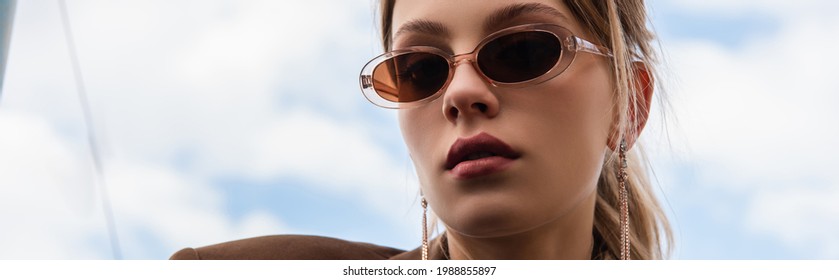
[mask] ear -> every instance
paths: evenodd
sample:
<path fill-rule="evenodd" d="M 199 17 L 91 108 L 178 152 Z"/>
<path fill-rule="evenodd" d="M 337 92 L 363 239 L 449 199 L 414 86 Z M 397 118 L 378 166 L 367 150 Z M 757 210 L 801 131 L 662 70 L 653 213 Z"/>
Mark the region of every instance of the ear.
<path fill-rule="evenodd" d="M 634 106 L 630 106 L 626 116 L 631 125 L 635 126 L 633 130 L 625 132 L 624 137 L 627 146 L 627 150 L 631 149 L 639 137 L 645 126 L 649 116 L 654 89 L 654 82 L 653 77 L 646 64 L 640 61 L 632 62 L 631 68 L 633 66 L 635 85 L 635 102 Z M 608 140 L 609 148 L 616 152 L 621 139 L 617 139 L 619 134 L 614 128 Z"/>

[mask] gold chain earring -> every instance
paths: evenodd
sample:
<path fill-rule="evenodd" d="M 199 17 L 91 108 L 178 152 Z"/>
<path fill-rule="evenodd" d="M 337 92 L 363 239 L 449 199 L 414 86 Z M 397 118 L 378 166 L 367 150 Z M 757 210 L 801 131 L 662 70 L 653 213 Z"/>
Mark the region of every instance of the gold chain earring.
<path fill-rule="evenodd" d="M 428 244 L 427 221 L 427 202 L 424 197 L 421 200 L 421 205 L 423 209 L 422 224 L 422 260 L 428 260 Z"/>
<path fill-rule="evenodd" d="M 622 242 L 621 255 L 621 260 L 630 260 L 630 246 L 629 223 L 629 216 L 628 193 L 626 185 L 626 179 L 628 178 L 626 152 L 626 141 L 622 139 L 620 144 L 619 153 L 619 157 L 620 163 L 618 172 L 618 176 L 620 203 L 620 213 L 621 241 Z"/>

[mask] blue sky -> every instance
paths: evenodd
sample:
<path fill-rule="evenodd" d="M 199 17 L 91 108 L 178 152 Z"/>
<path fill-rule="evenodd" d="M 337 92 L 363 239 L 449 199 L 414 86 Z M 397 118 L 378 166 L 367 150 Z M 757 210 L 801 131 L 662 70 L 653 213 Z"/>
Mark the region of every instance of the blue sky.
<path fill-rule="evenodd" d="M 273 1 L 204 1 L 200 5 L 187 1 L 141 1 L 117 3 L 67 1 L 104 158 L 105 174 L 124 257 L 132 259 L 164 259 L 178 249 L 267 234 L 315 234 L 409 249 L 418 247 L 420 215 L 416 180 L 396 122 L 396 113 L 369 105 L 358 90 L 357 75 L 362 65 L 379 52 L 371 1 L 357 0 L 296 3 Z M 839 63 L 832 50 L 839 21 L 827 11 L 836 10 L 836 4 L 804 1 L 797 4 L 756 1 L 658 1 L 647 3 L 662 45 L 668 110 L 656 112 L 643 140 L 650 150 L 655 177 L 676 234 L 674 259 L 835 259 L 839 257 L 839 179 L 834 178 L 839 153 L 829 147 L 839 142 L 838 83 L 827 66 Z M 0 251 L 0 259 L 111 259 L 99 192 L 95 185 L 82 121 L 56 1 L 37 0 L 19 2 L 0 107 Z"/>

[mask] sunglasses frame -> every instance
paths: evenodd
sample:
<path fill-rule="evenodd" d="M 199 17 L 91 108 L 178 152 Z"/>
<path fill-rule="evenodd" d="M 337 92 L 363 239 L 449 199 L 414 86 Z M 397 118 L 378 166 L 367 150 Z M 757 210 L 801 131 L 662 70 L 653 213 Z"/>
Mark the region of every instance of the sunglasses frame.
<path fill-rule="evenodd" d="M 607 57 L 614 57 L 609 49 L 576 36 L 569 30 L 559 25 L 544 23 L 538 23 L 515 26 L 503 29 L 493 33 L 484 38 L 471 52 L 453 55 L 435 47 L 427 46 L 416 46 L 387 52 L 372 59 L 363 67 L 360 76 L 360 84 L 362 92 L 367 100 L 380 107 L 391 109 L 401 109 L 414 108 L 425 104 L 437 99 L 446 89 L 452 80 L 455 69 L 458 65 L 465 62 L 473 64 L 474 69 L 493 87 L 511 87 L 516 88 L 539 84 L 549 80 L 564 72 L 571 64 L 575 58 L 577 52 L 586 52 Z M 506 83 L 496 81 L 486 75 L 478 64 L 478 56 L 485 45 L 500 37 L 516 33 L 533 31 L 549 33 L 556 37 L 560 43 L 562 50 L 556 64 L 543 74 L 532 79 L 518 82 Z M 448 62 L 449 70 L 446 80 L 438 91 L 420 100 L 408 102 L 396 102 L 388 100 L 381 96 L 375 87 L 372 75 L 379 65 L 393 58 L 412 53 L 425 53 L 439 56 Z"/>

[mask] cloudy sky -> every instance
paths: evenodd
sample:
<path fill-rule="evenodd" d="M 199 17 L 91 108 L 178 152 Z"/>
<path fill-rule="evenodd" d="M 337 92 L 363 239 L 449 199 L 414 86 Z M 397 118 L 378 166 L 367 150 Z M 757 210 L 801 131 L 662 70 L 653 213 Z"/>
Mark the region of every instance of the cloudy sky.
<path fill-rule="evenodd" d="M 418 247 L 420 238 L 416 179 L 397 126 L 395 112 L 378 109 L 365 101 L 357 86 L 357 74 L 365 62 L 379 52 L 371 0 L 295 1 L 66 1 L 103 160 L 103 175 L 124 259 L 164 259 L 178 249 L 267 234 L 315 234 L 409 249 Z M 643 140 L 650 149 L 657 185 L 676 233 L 674 259 L 839 259 L 839 109 L 839 81 L 833 66 L 839 64 L 835 49 L 839 39 L 837 1 L 757 1 L 660 0 L 647 3 L 663 49 L 664 87 L 668 105 L 659 104 Z M 18 3 L 0 108 L 0 259 L 113 259 L 98 180 L 91 159 L 85 125 L 57 0 L 25 0 Z"/>

